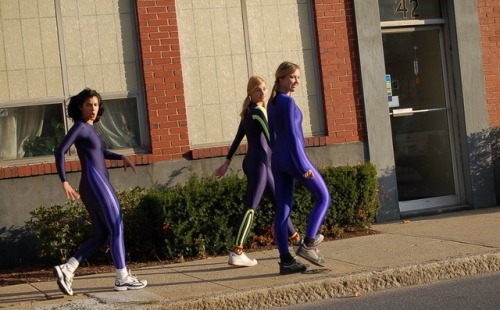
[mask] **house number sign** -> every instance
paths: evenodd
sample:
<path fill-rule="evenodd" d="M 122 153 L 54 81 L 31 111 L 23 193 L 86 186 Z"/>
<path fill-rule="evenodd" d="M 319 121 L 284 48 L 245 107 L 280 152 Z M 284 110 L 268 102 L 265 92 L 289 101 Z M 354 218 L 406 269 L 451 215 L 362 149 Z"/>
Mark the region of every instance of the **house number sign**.
<path fill-rule="evenodd" d="M 418 11 L 417 12 L 419 5 L 419 0 L 399 0 L 399 1 L 395 9 L 395 14 L 401 14 L 403 19 L 418 19 L 420 15 Z"/>

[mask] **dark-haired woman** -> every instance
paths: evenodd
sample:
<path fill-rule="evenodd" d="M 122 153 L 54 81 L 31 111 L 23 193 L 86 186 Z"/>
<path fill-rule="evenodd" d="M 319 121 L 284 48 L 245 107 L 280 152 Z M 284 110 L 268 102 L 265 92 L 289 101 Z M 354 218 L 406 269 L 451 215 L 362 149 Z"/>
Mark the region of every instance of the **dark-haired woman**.
<path fill-rule="evenodd" d="M 129 167 L 135 172 L 135 165 L 128 157 L 108 151 L 103 147 L 101 138 L 93 126 L 98 121 L 104 110 L 102 104 L 100 94 L 94 90 L 87 88 L 71 98 L 68 107 L 68 115 L 75 122 L 60 144 L 55 152 L 56 165 L 63 188 L 68 199 L 74 200 L 80 198 L 90 215 L 95 235 L 85 242 L 75 254 L 64 264 L 53 267 L 57 279 L 57 283 L 62 292 L 68 295 L 73 295 L 72 284 L 74 273 L 80 263 L 108 242 L 112 258 L 116 269 L 115 290 L 121 291 L 137 289 L 142 289 L 147 285 L 147 281 L 138 279 L 130 274 L 125 262 L 125 252 L 121 208 L 115 191 L 109 180 L 105 159 L 114 160 L 123 160 L 124 168 Z M 65 166 L 65 154 L 74 143 L 82 168 L 81 177 L 78 194 L 67 181 Z"/>

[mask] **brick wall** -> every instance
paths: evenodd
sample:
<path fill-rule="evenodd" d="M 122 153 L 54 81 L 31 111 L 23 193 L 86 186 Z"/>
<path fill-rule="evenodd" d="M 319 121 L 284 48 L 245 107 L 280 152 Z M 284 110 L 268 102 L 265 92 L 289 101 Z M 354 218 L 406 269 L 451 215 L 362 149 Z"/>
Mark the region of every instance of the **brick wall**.
<path fill-rule="evenodd" d="M 367 140 L 363 106 L 361 98 L 361 91 L 359 71 L 359 57 L 357 49 L 357 41 L 355 24 L 353 0 L 315 0 L 314 5 L 314 13 L 317 30 L 317 37 L 322 91 L 325 108 L 326 128 L 327 135 L 325 143 L 330 144 L 363 141 Z"/>
<path fill-rule="evenodd" d="M 500 37 L 500 2 L 497 0 L 478 0 L 478 6 L 481 36 L 481 41 L 483 56 L 484 75 L 490 126 L 495 127 L 500 125 Z"/>
<path fill-rule="evenodd" d="M 180 55 L 180 49 L 175 8 L 175 0 L 137 0 L 138 23 L 145 87 L 146 103 L 148 114 L 151 144 L 151 151 L 155 161 L 161 161 L 182 158 L 190 155 L 187 121 Z"/>

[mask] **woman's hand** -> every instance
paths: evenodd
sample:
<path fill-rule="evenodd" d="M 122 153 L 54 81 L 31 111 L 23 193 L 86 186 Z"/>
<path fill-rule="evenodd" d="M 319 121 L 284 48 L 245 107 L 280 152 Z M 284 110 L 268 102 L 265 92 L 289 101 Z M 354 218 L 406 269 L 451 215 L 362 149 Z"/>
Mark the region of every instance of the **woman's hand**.
<path fill-rule="evenodd" d="M 127 167 L 131 167 L 131 169 L 132 169 L 134 173 L 136 173 L 135 164 L 131 161 L 130 160 L 127 156 L 123 156 L 122 158 L 124 166 L 124 170 L 126 171 Z"/>
<path fill-rule="evenodd" d="M 215 175 L 217 179 L 218 179 L 225 175 L 231 162 L 230 160 L 226 159 L 224 163 L 215 171 Z"/>
<path fill-rule="evenodd" d="M 303 176 L 304 176 L 304 178 L 308 179 L 312 179 L 314 178 L 314 174 L 312 170 L 309 170 L 305 172 Z"/>
<path fill-rule="evenodd" d="M 71 186 L 67 181 L 66 181 L 62 183 L 63 189 L 65 192 L 68 199 L 75 200 L 80 198 L 80 196 Z"/>

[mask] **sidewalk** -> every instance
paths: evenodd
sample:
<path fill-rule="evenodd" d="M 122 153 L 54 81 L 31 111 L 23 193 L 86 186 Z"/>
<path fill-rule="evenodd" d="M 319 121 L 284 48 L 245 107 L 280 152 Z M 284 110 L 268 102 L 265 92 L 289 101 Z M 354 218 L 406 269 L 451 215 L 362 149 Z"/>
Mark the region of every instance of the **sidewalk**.
<path fill-rule="evenodd" d="M 283 276 L 279 275 L 277 250 L 249 253 L 260 262 L 257 266 L 248 268 L 235 268 L 227 265 L 227 256 L 197 261 L 133 270 L 134 274 L 148 280 L 148 286 L 143 290 L 123 292 L 113 292 L 114 273 L 84 276 L 76 276 L 73 286 L 76 295 L 71 297 L 62 294 L 54 281 L 0 287 L 0 308 L 19 309 L 246 309 L 264 309 L 334 297 L 351 296 L 368 291 L 387 289 L 500 270 L 500 207 L 458 212 L 373 225 L 373 229 L 381 234 L 324 242 L 319 247 L 325 257 L 326 268 L 311 266 L 307 273 Z"/>

